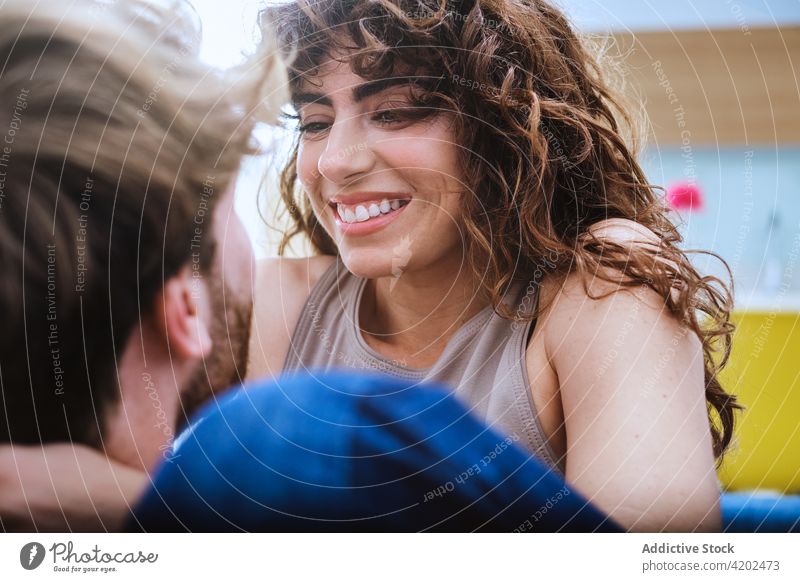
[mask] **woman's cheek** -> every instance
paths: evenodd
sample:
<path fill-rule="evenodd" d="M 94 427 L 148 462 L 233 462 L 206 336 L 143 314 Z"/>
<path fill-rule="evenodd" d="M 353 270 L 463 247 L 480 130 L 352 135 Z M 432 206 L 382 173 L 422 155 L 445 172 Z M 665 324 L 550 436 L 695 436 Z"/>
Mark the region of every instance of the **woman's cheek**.
<path fill-rule="evenodd" d="M 298 148 L 297 161 L 297 165 L 298 179 L 301 185 L 307 192 L 311 192 L 316 188 L 316 184 L 319 179 L 318 162 L 319 156 L 317 155 L 313 144 L 306 144 L 302 140 Z"/>
<path fill-rule="evenodd" d="M 312 161 L 306 156 L 301 156 L 298 152 L 297 167 L 297 179 L 302 189 L 308 196 L 315 214 L 318 218 L 322 218 L 321 214 L 324 205 L 320 203 L 318 190 L 319 178 L 319 173 L 317 169 L 317 164 Z"/>

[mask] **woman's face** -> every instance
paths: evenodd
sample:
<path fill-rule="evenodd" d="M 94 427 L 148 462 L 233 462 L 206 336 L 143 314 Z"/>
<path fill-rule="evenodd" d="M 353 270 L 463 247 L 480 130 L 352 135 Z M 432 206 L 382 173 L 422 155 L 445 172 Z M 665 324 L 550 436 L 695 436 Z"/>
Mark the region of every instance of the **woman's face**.
<path fill-rule="evenodd" d="M 300 119 L 300 145 L 298 155 L 298 177 L 310 199 L 318 221 L 336 243 L 345 264 L 352 273 L 367 278 L 396 276 L 414 271 L 436 271 L 450 261 L 461 262 L 463 245 L 460 233 L 462 194 L 465 190 L 457 164 L 458 149 L 453 140 L 451 111 L 419 119 L 403 114 L 412 104 L 408 80 L 368 82 L 353 73 L 347 63 L 330 59 L 321 69 L 320 76 L 298 88 L 294 96 Z"/>

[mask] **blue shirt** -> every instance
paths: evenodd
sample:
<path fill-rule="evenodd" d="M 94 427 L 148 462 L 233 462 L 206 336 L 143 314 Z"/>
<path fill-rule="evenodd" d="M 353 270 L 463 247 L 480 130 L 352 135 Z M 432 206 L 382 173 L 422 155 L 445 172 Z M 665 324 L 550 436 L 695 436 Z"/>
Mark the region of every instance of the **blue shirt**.
<path fill-rule="evenodd" d="M 133 512 L 128 530 L 158 531 L 619 531 L 619 527 L 511 438 L 486 427 L 457 402 L 444 387 L 413 384 L 381 375 L 330 372 L 296 374 L 237 388 L 208 404 L 188 429 L 173 454 L 154 475 L 154 483 Z"/>

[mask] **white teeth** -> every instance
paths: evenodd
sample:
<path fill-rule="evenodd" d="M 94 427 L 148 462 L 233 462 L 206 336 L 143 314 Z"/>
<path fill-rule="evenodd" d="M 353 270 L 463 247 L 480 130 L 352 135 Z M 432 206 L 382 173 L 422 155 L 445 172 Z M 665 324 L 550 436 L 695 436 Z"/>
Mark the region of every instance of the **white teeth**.
<path fill-rule="evenodd" d="M 368 220 L 370 217 L 369 213 L 366 208 L 362 205 L 358 205 L 356 208 L 355 217 L 358 222 L 362 222 Z"/>
<path fill-rule="evenodd" d="M 349 223 L 362 222 L 396 210 L 402 206 L 401 201 L 396 199 L 391 201 L 387 199 L 383 199 L 379 204 L 374 202 L 367 205 L 358 205 L 353 209 L 337 202 L 336 209 L 338 214 L 342 222 Z"/>

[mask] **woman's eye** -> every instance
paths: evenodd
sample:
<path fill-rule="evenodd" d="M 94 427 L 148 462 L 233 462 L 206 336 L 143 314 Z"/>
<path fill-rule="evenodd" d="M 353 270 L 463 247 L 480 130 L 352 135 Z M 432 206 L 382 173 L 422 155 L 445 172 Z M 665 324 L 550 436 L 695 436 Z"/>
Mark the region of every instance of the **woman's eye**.
<path fill-rule="evenodd" d="M 324 122 L 315 122 L 303 123 L 301 122 L 297 129 L 298 132 L 302 134 L 318 134 L 328 129 L 331 124 Z"/>
<path fill-rule="evenodd" d="M 380 123 L 385 124 L 389 124 L 396 123 L 403 120 L 403 119 L 399 111 L 388 109 L 386 110 L 382 110 L 375 113 L 374 119 Z"/>
<path fill-rule="evenodd" d="M 372 117 L 375 122 L 383 126 L 390 126 L 394 129 L 404 128 L 435 115 L 436 110 L 424 104 L 425 103 L 404 99 L 385 102 L 381 104 L 381 108 L 375 110 Z"/>
<path fill-rule="evenodd" d="M 406 103 L 399 103 L 395 104 L 387 104 L 386 108 L 375 111 L 372 115 L 372 120 L 382 126 L 392 126 L 408 122 L 413 118 L 413 107 Z M 326 121 L 313 121 L 304 123 L 302 120 L 298 120 L 297 130 L 301 135 L 312 136 L 317 136 L 331 129 L 332 122 Z"/>

